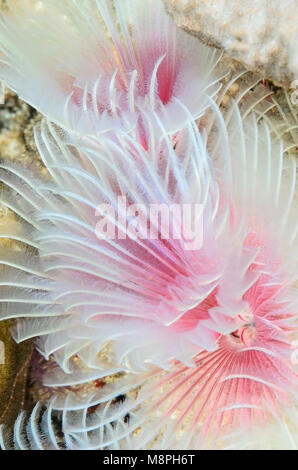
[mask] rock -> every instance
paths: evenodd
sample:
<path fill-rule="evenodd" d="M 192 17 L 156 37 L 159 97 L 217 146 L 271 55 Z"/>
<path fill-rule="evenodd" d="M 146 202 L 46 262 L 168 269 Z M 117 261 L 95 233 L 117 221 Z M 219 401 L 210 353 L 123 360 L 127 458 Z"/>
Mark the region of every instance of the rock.
<path fill-rule="evenodd" d="M 292 82 L 298 78 L 298 15 L 297 0 L 267 0 L 259 0 L 164 0 L 167 10 L 174 19 L 179 27 L 198 37 L 207 44 L 224 49 L 228 55 L 242 63 L 247 69 L 260 72 L 264 77 L 272 80 L 277 84 L 289 87 Z"/>
<path fill-rule="evenodd" d="M 29 105 L 20 99 L 11 91 L 8 88 L 4 87 L 2 95 L 0 93 L 0 159 L 6 159 L 12 162 L 21 164 L 27 168 L 31 169 L 36 173 L 42 171 L 42 164 L 37 150 L 35 145 L 33 133 L 33 127 L 41 122 L 41 115 Z"/>
<path fill-rule="evenodd" d="M 28 341 L 18 345 L 15 343 L 10 334 L 9 329 L 11 322 L 3 321 L 0 324 L 0 425 L 3 424 L 7 426 L 12 425 L 21 410 L 26 410 L 28 405 L 28 397 L 27 390 L 28 374 L 32 352 L 32 342 Z"/>

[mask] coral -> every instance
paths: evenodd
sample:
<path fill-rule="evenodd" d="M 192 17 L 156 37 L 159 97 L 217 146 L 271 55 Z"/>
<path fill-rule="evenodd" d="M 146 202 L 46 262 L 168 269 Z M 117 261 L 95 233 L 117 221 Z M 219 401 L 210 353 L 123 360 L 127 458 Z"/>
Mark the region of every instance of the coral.
<path fill-rule="evenodd" d="M 296 0 L 287 0 L 281 4 L 279 0 L 271 0 L 267 2 L 260 0 L 252 2 L 248 0 L 218 0 L 214 2 L 207 0 L 164 0 L 167 10 L 174 19 L 177 25 L 192 34 L 198 37 L 204 42 L 210 45 L 221 48 L 231 57 L 240 61 L 247 69 L 261 73 L 264 78 L 269 78 L 280 84 L 289 87 L 292 81 L 298 78 L 298 53 L 297 49 L 298 35 L 298 28 L 297 5 Z"/>

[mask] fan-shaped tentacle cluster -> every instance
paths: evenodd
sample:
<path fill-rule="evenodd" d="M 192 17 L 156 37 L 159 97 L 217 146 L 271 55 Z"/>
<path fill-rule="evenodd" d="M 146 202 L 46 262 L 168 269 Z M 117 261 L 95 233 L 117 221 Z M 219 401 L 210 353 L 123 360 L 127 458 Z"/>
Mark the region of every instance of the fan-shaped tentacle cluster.
<path fill-rule="evenodd" d="M 24 242 L 39 249 L 41 266 L 33 271 L 31 253 L 26 267 L 25 258 L 13 268 L 24 271 L 24 283 L 11 291 L 10 287 L 2 288 L 2 301 L 7 303 L 2 317 L 31 317 L 18 324 L 15 336 L 18 342 L 38 334 L 40 346 L 46 356 L 53 354 L 64 370 L 68 370 L 67 360 L 75 353 L 89 366 L 98 365 L 98 353 L 109 342 L 115 343 L 113 350 L 121 365 L 148 362 L 165 363 L 173 357 L 191 359 L 196 347 L 214 348 L 218 336 L 216 325 L 200 305 L 216 288 L 225 268 L 226 258 L 222 249 L 224 244 L 229 251 L 229 229 L 223 229 L 228 222 L 226 208 L 220 203 L 217 183 L 211 176 L 206 150 L 198 132 L 191 122 L 174 149 L 171 137 L 154 138 L 154 133 L 150 136 L 151 146 L 147 151 L 129 134 L 121 133 L 97 140 L 84 138 L 76 142 L 75 151 L 58 136 L 52 125 L 43 124 L 36 140 L 42 158 L 53 179 L 51 183 L 33 181 L 31 176 L 6 163 L 2 163 L 2 180 L 17 193 L 26 196 L 26 201 L 17 202 L 17 196 L 11 192 L 9 199 L 1 201 L 19 214 L 32 214 L 26 219 L 28 233 L 17 237 Z M 181 207 L 189 208 L 198 221 L 195 227 L 202 231 L 203 245 L 187 251 L 183 238 L 191 228 L 180 211 Z M 108 225 L 112 236 L 103 238 L 98 225 L 104 218 Z M 16 308 L 16 303 L 28 301 L 22 316 Z M 173 208 L 173 214 L 161 214 L 160 220 L 154 215 L 166 208 Z M 155 359 L 152 353 L 153 344 L 158 344 Z M 12 262 L 3 258 L 2 262 L 10 266 Z M 156 124 L 150 120 L 147 128 Z M 195 214 L 196 204 L 201 214 Z M 34 285 L 38 291 L 32 292 Z"/>
<path fill-rule="evenodd" d="M 120 0 L 52 1 L 10 0 L 1 18 L 0 28 L 0 48 L 2 55 L 0 62 L 0 77 L 23 98 L 56 123 L 81 133 L 93 135 L 108 129 L 123 126 L 129 129 L 138 124 L 141 139 L 143 125 L 139 122 L 137 106 L 141 103 L 158 111 L 160 103 L 164 104 L 164 125 L 175 131 L 184 123 L 172 98 L 180 99 L 197 118 L 207 106 L 206 93 L 213 96 L 218 89 L 218 77 L 212 73 L 220 57 L 219 53 L 203 45 L 198 45 L 196 40 L 177 28 L 169 16 L 165 14 L 162 2 L 147 0 Z M 194 75 L 199 85 L 192 88 L 187 85 Z"/>
<path fill-rule="evenodd" d="M 2 161 L 0 177 L 6 188 L 1 195 L 1 203 L 18 215 L 19 227 L 5 227 L 0 236 L 18 241 L 22 252 L 1 253 L 1 264 L 7 268 L 1 281 L 2 319 L 18 318 L 13 336 L 19 341 L 38 336 L 38 348 L 46 359 L 53 356 L 59 366 L 44 376 L 44 384 L 55 392 L 45 409 L 37 404 L 28 422 L 23 413 L 16 422 L 13 439 L 15 448 L 168 448 L 232 447 L 236 428 L 280 424 L 291 446 L 295 446 L 295 416 L 288 411 L 296 406 L 297 378 L 292 346 L 297 344 L 297 278 L 298 242 L 296 165 L 278 139 L 285 133 L 292 139 L 287 151 L 295 144 L 295 130 L 285 117 L 283 127 L 270 123 L 271 92 L 250 82 L 228 106 L 220 106 L 235 76 L 213 101 L 217 80 L 210 78 L 214 63 L 206 49 L 194 46 L 194 40 L 177 30 L 156 2 L 89 1 L 82 3 L 74 0 L 53 3 L 18 4 L 18 14 L 9 9 L 1 23 L 0 42 L 5 55 L 0 72 L 8 83 L 55 122 L 44 122 L 35 131 L 36 145 L 50 177 L 40 180 L 20 167 Z M 73 390 L 66 399 L 58 388 L 96 380 L 124 371 L 128 374 L 83 395 Z M 57 102 L 45 102 L 40 85 L 41 76 L 44 87 L 47 83 Z M 46 59 L 40 59 L 33 32 L 40 34 Z M 18 54 L 29 45 L 33 52 L 21 67 Z M 79 44 L 76 54 L 65 56 L 70 44 Z M 18 81 L 29 68 L 31 84 Z M 66 48 L 60 52 L 53 38 L 57 35 Z M 11 445 L 2 427 L 1 446 Z M 252 84 L 257 94 L 250 97 Z"/>

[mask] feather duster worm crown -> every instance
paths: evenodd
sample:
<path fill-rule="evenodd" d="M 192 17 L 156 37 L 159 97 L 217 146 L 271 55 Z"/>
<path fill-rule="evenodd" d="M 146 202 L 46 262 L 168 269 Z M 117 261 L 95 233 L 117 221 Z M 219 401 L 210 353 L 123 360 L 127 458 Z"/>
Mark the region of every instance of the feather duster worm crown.
<path fill-rule="evenodd" d="M 218 52 L 199 44 L 194 38 L 179 30 L 166 13 L 161 0 L 82 0 L 19 1 L 8 0 L 7 11 L 2 14 L 0 21 L 0 77 L 24 99 L 56 123 L 84 134 L 92 134 L 116 127 L 121 123 L 129 128 L 138 122 L 136 105 L 143 104 L 158 109 L 160 103 L 166 105 L 167 124 L 170 130 L 177 130 L 183 123 L 183 116 L 176 111 L 173 98 L 179 98 L 191 111 L 195 118 L 202 113 L 207 104 L 204 92 L 213 96 L 219 87 L 217 77 L 212 74 L 220 56 Z M 193 83 L 192 77 L 196 77 L 196 84 Z"/>
<path fill-rule="evenodd" d="M 30 252 L 13 257 L 3 254 L 1 262 L 9 267 L 2 289 L 1 300 L 7 303 L 1 314 L 2 318 L 25 318 L 18 322 L 15 337 L 18 342 L 38 335 L 40 349 L 47 358 L 52 353 L 65 372 L 70 372 L 68 361 L 75 353 L 90 367 L 91 376 L 95 375 L 94 368 L 104 368 L 97 354 L 108 346 L 112 346 L 111 359 L 124 369 L 140 369 L 148 362 L 166 366 L 167 361 L 173 358 L 189 362 L 198 348 L 215 349 L 219 333 L 229 331 L 235 327 L 233 317 L 240 311 L 229 311 L 227 315 L 215 312 L 211 319 L 205 299 L 210 295 L 216 298 L 216 291 L 226 266 L 231 237 L 227 207 L 220 199 L 218 184 L 212 176 L 205 144 L 192 120 L 178 136 L 166 135 L 157 115 L 144 113 L 142 117 L 150 146 L 147 151 L 131 134 L 117 132 L 102 136 L 100 140 L 92 138 L 75 138 L 67 133 L 63 135 L 49 123 L 43 123 L 40 130 L 36 132 L 36 143 L 44 163 L 53 179 L 53 183 L 37 181 L 25 170 L 6 163 L 1 163 L 1 180 L 14 191 L 2 193 L 1 202 L 20 216 L 23 221 L 22 228 L 14 234 L 5 229 L 2 236 L 15 238 L 29 247 L 39 249 L 40 260 Z M 168 218 L 152 218 L 148 208 L 153 205 L 159 209 L 190 207 L 192 213 L 189 217 L 198 218 L 202 232 L 202 244 L 191 250 L 186 249 L 183 237 L 189 228 L 184 219 L 174 214 L 173 227 L 182 236 L 177 238 L 172 231 L 166 238 Z M 98 237 L 97 227 L 107 207 L 113 211 L 109 221 L 115 237 Z M 198 204 L 202 213 L 198 215 L 192 209 Z M 149 233 L 148 226 L 156 232 L 156 238 Z"/>
<path fill-rule="evenodd" d="M 282 145 L 273 145 L 266 125 L 260 129 L 254 116 L 243 122 L 237 106 L 233 107 L 224 120 L 214 103 L 210 131 L 203 140 L 193 126 L 179 134 L 179 142 L 174 149 L 169 144 L 170 154 L 167 159 L 159 159 L 162 145 L 157 153 L 150 151 L 145 159 L 140 160 L 138 154 L 133 154 L 134 171 L 121 169 L 121 177 L 129 172 L 131 185 L 136 173 L 134 164 L 142 162 L 142 179 L 147 175 L 147 166 L 153 157 L 155 174 L 167 175 L 169 194 L 183 194 L 176 188 L 185 181 L 185 175 L 189 174 L 196 185 L 184 194 L 194 194 L 199 180 L 201 188 L 207 175 L 212 175 L 207 193 L 216 206 L 205 202 L 206 211 L 214 215 L 205 226 L 207 245 L 203 245 L 200 256 L 204 254 L 205 267 L 209 236 L 217 226 L 215 222 L 222 210 L 221 223 L 212 244 L 215 250 L 219 239 L 221 250 L 228 234 L 223 256 L 218 252 L 215 259 L 223 261 L 224 275 L 216 278 L 216 284 L 199 304 L 172 322 L 167 315 L 165 340 L 169 341 L 173 326 L 176 334 L 182 326 L 183 346 L 188 345 L 187 333 L 200 331 L 214 331 L 217 349 L 209 352 L 197 342 L 189 351 L 192 363 L 173 360 L 167 370 L 148 366 L 147 371 L 138 375 L 132 374 L 83 397 L 71 393 L 65 402 L 57 393 L 39 425 L 36 420 L 40 410 L 37 405 L 28 426 L 34 426 L 34 435 L 29 431 L 29 441 L 20 435 L 25 415 L 20 416 L 15 429 L 15 444 L 22 447 L 59 447 L 55 433 L 51 416 L 62 413 L 63 444 L 70 448 L 199 448 L 224 444 L 228 435 L 238 427 L 255 426 L 276 422 L 285 428 L 290 440 L 292 425 L 289 420 L 287 409 L 294 406 L 297 383 L 292 345 L 297 335 L 297 219 L 296 165 L 293 160 L 284 158 Z M 71 385 L 96 378 L 99 374 L 83 369 L 46 375 L 44 383 L 51 386 Z M 200 151 L 197 163 L 201 171 L 195 171 L 194 159 L 181 159 L 186 166 L 179 165 L 179 154 L 193 141 L 197 150 L 208 148 L 212 161 Z M 160 341 L 146 358 L 157 364 L 157 347 L 162 359 L 178 356 L 171 347 L 164 356 L 164 342 Z M 56 180 L 62 173 L 71 173 L 67 166 L 46 164 Z M 112 178 L 112 189 L 123 187 L 123 180 Z M 81 145 L 79 162 L 90 163 Z M 122 403 L 116 403 L 115 398 L 121 394 L 129 397 Z M 108 174 L 103 172 L 97 181 L 109 182 Z M 61 327 L 60 345 L 69 332 Z M 156 194 L 162 186 L 156 184 L 149 189 Z M 144 361 L 144 337 L 142 337 L 141 357 Z M 130 337 L 130 344 L 136 348 L 136 338 Z M 46 436 L 45 442 L 38 436 L 39 431 Z M 148 322 L 143 322 L 144 330 L 148 333 Z M 100 143 L 92 141 L 98 151 Z M 174 335 L 175 348 L 179 343 Z M 214 197 L 219 188 L 220 196 Z M 211 182 L 216 180 L 215 190 Z M 228 208 L 228 216 L 222 208 Z M 74 199 L 68 191 L 69 200 Z M 117 341 L 122 349 L 124 343 Z M 142 184 L 143 197 L 146 192 Z M 177 246 L 171 256 L 177 253 Z M 198 174 L 205 176 L 197 179 Z"/>

